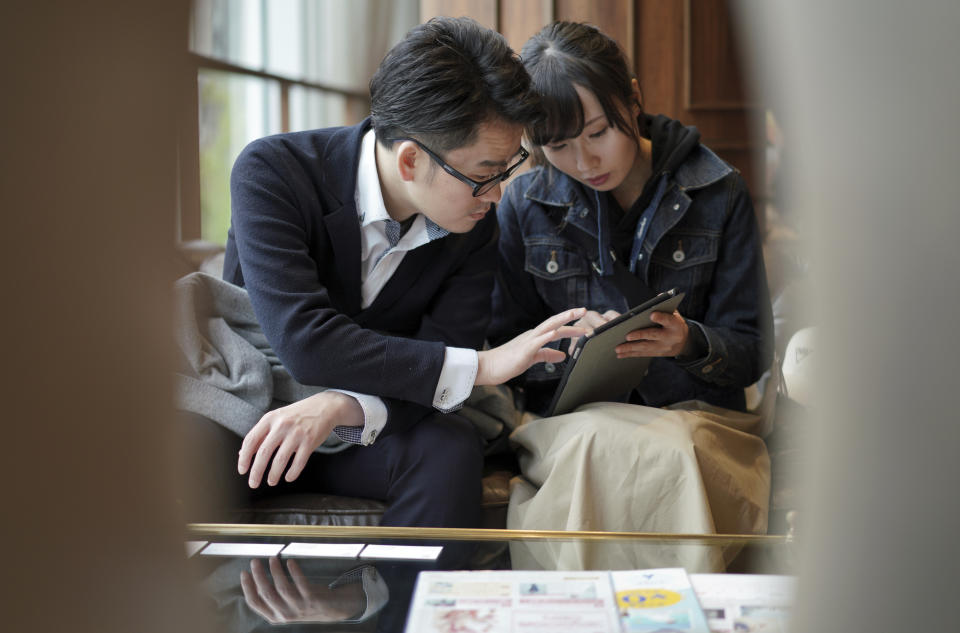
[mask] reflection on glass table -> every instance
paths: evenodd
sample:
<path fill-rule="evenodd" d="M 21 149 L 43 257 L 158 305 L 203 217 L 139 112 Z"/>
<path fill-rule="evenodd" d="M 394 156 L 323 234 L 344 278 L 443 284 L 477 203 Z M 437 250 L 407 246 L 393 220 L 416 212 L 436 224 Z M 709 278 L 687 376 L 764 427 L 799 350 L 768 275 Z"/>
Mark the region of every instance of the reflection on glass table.
<path fill-rule="evenodd" d="M 744 574 L 792 575 L 795 571 L 793 539 L 783 536 L 687 535 L 580 532 L 526 532 L 502 530 L 478 530 L 251 525 L 199 524 L 189 526 L 187 552 L 202 588 L 224 629 L 232 633 L 260 631 L 364 631 L 403 632 L 418 575 L 422 571 L 493 570 L 549 570 L 576 571 L 595 570 L 589 560 L 624 560 L 623 569 L 683 568 L 690 574 L 725 572 L 745 580 Z M 710 587 L 724 587 L 723 576 L 716 576 Z M 731 626 L 715 616 L 710 627 Z M 547 568 L 541 562 L 560 561 L 560 566 Z"/>

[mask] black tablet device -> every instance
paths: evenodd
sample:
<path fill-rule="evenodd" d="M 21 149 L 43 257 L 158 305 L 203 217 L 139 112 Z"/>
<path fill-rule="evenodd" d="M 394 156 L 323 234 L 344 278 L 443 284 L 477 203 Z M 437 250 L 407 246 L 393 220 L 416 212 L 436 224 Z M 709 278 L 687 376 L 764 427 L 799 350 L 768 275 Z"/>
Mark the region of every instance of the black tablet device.
<path fill-rule="evenodd" d="M 650 357 L 618 359 L 614 348 L 625 341 L 626 334 L 634 330 L 650 327 L 661 327 L 651 321 L 650 317 L 653 312 L 674 312 L 685 295 L 675 288 L 662 293 L 595 329 L 592 334 L 580 338 L 570 357 L 547 414 L 558 415 L 570 412 L 583 404 L 608 400 L 626 394 L 639 384 L 645 375 L 651 361 Z"/>

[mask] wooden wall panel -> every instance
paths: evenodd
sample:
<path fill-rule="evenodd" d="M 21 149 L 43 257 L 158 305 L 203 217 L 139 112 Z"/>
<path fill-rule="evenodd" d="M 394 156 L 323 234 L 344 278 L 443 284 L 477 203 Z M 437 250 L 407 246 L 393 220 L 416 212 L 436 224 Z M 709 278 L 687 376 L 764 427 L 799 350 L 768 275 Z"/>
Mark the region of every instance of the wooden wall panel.
<path fill-rule="evenodd" d="M 628 0 L 595 0 L 588 2 L 581 0 L 555 0 L 555 19 L 560 20 L 587 22 L 596 26 L 619 42 L 628 56 L 632 59 L 634 55 L 634 3 Z"/>
<path fill-rule="evenodd" d="M 635 69 L 643 94 L 645 111 L 677 117 L 682 107 L 682 96 L 679 79 L 683 64 L 683 39 L 684 17 L 682 4 L 678 2 L 663 2 L 656 0 L 638 1 L 635 30 L 637 37 L 635 43 Z"/>
<path fill-rule="evenodd" d="M 721 1 L 693 2 L 687 1 L 684 35 L 687 60 L 684 76 L 685 103 L 686 109 L 742 109 L 745 105 L 739 46 L 735 37 L 726 3 Z"/>
<path fill-rule="evenodd" d="M 743 149 L 755 143 L 750 137 L 754 120 L 751 112 L 744 109 L 725 108 L 713 111 L 692 111 L 682 117 L 695 121 L 703 137 L 713 149 L 724 148 L 734 148 Z"/>
<path fill-rule="evenodd" d="M 524 43 L 544 26 L 553 20 L 553 0 L 499 0 L 500 31 L 513 49 L 519 53 Z"/>
<path fill-rule="evenodd" d="M 637 0 L 635 59 L 647 111 L 673 117 L 700 130 L 703 143 L 742 172 L 755 201 L 762 199 L 765 192 L 763 162 L 764 138 L 764 112 L 746 98 L 741 68 L 745 68 L 731 20 L 728 0 L 690 0 L 670 2 L 659 0 Z M 758 219 L 763 220 L 758 204 Z"/>
<path fill-rule="evenodd" d="M 498 31 L 499 23 L 497 0 L 420 0 L 420 20 L 424 22 L 435 16 L 441 15 L 454 17 L 467 16 L 471 17 L 483 25 Z"/>

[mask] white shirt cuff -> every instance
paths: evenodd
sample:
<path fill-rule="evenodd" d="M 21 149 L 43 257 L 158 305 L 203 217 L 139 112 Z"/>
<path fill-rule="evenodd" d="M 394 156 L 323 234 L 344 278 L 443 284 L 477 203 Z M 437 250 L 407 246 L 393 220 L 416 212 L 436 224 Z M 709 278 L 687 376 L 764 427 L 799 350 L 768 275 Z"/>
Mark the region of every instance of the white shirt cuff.
<path fill-rule="evenodd" d="M 433 401 L 434 408 L 445 413 L 459 409 L 470 395 L 474 386 L 478 369 L 478 355 L 475 349 L 446 347 L 444 361 Z"/>
<path fill-rule="evenodd" d="M 379 435 L 387 421 L 388 412 L 385 404 L 380 397 L 338 389 L 329 389 L 333 391 L 343 393 L 356 399 L 362 408 L 364 416 L 364 424 L 358 442 L 349 439 L 337 431 L 337 429 L 346 429 L 346 427 L 337 427 L 333 430 L 340 438 L 353 443 L 358 443 L 365 446 L 373 443 Z M 352 427 L 358 429 L 362 427 Z"/>

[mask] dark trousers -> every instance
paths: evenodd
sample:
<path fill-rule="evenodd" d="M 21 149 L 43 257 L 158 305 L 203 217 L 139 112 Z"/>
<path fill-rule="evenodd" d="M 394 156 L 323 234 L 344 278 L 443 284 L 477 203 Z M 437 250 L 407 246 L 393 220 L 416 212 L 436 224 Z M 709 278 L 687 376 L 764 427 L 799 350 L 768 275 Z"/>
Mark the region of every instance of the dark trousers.
<path fill-rule="evenodd" d="M 481 440 L 474 426 L 459 416 L 435 414 L 424 419 L 402 432 L 383 436 L 370 446 L 355 446 L 334 454 L 313 453 L 301 475 L 293 482 L 282 481 L 272 487 L 263 482 L 258 489 L 249 489 L 246 477 L 237 473 L 237 457 L 243 439 L 210 419 L 183 412 L 181 419 L 184 444 L 182 472 L 185 476 L 181 487 L 187 520 L 195 522 L 225 520 L 231 510 L 244 507 L 267 495 L 311 492 L 380 500 L 388 504 L 380 523 L 386 526 L 456 527 L 472 528 L 481 526 L 481 483 L 483 460 Z"/>

